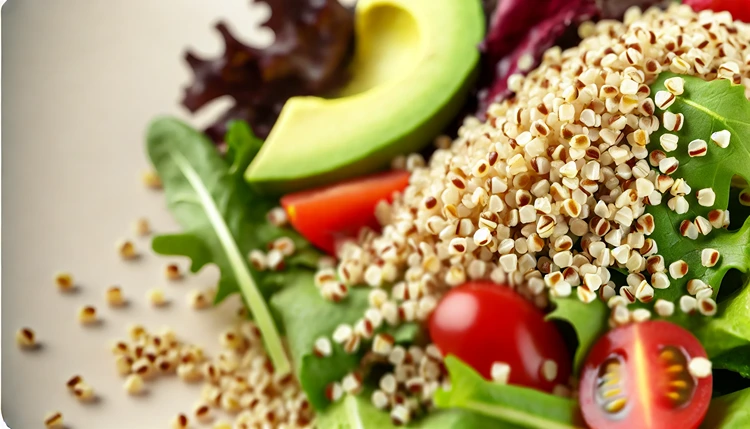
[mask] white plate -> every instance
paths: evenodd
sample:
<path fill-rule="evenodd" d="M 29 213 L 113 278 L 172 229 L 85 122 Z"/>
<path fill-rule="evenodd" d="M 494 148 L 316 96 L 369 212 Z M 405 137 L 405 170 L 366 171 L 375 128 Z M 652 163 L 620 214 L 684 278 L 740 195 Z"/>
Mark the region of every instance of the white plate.
<path fill-rule="evenodd" d="M 129 397 L 122 388 L 122 379 L 116 375 L 109 348 L 111 339 L 125 336 L 127 324 L 137 321 L 153 328 L 170 325 L 185 339 L 217 351 L 219 331 L 228 325 L 239 305 L 236 299 L 214 310 L 197 312 L 188 308 L 184 297 L 190 289 L 209 286 L 217 280 L 213 270 L 171 285 L 161 273 L 167 260 L 149 253 L 129 264 L 118 258 L 113 245 L 118 238 L 131 237 L 131 222 L 141 215 L 147 217 L 158 232 L 177 231 L 160 193 L 143 188 L 139 174 L 148 167 L 142 139 L 147 122 L 155 115 L 165 113 L 188 117 L 178 104 L 182 87 L 190 76 L 181 59 L 185 46 L 193 46 L 205 54 L 219 51 L 221 42 L 211 25 L 224 16 L 247 37 L 269 36 L 254 30 L 269 12 L 265 5 L 249 5 L 248 0 L 11 0 L 2 8 L 2 227 L 2 414 L 11 429 L 41 429 L 46 411 L 61 410 L 70 429 L 165 429 L 176 412 L 189 411 L 199 395 L 200 385 L 189 387 L 175 379 L 162 378 L 149 385 L 149 394 L 142 398 Z M 75 373 L 83 376 L 102 398 L 97 404 L 82 405 L 69 395 L 64 382 Z M 103 290 L 110 284 L 121 284 L 132 303 L 128 309 L 112 310 L 104 305 Z M 24 325 L 35 329 L 44 348 L 24 353 L 15 345 L 15 332 Z M 104 325 L 85 329 L 75 320 L 78 307 L 91 303 L 101 311 Z M 81 292 L 67 296 L 58 292 L 51 278 L 57 270 L 68 270 L 75 276 Z M 153 309 L 145 301 L 145 290 L 157 286 L 164 287 L 173 302 L 167 309 Z M 147 251 L 150 239 L 137 238 L 139 249 Z"/>

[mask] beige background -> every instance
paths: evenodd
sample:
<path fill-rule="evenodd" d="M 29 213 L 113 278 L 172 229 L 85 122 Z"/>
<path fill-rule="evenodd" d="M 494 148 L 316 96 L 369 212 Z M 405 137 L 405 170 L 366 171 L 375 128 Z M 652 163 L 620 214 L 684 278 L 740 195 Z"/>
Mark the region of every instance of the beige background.
<path fill-rule="evenodd" d="M 166 259 L 149 254 L 137 262 L 123 263 L 113 250 L 116 239 L 131 236 L 130 225 L 137 216 L 146 216 L 158 231 L 172 231 L 176 229 L 159 193 L 147 190 L 139 182 L 139 173 L 147 168 L 142 138 L 147 120 L 162 112 L 186 115 L 178 106 L 182 86 L 190 78 L 180 56 L 188 44 L 205 53 L 217 52 L 221 44 L 211 25 L 219 17 L 228 17 L 240 35 L 267 42 L 272 35 L 253 30 L 269 11 L 265 5 L 249 5 L 249 0 L 11 0 L 2 8 L 2 415 L 12 429 L 40 429 L 46 411 L 61 410 L 71 429 L 165 429 L 174 413 L 190 410 L 200 387 L 188 388 L 176 379 L 162 379 L 149 386 L 150 394 L 141 399 L 126 396 L 109 352 L 109 340 L 124 336 L 127 324 L 138 321 L 154 328 L 169 324 L 187 339 L 215 350 L 219 331 L 227 325 L 238 305 L 236 300 L 218 309 L 198 313 L 187 308 L 184 297 L 191 288 L 210 286 L 217 278 L 213 270 L 176 284 L 168 284 L 161 275 Z M 81 405 L 67 393 L 64 383 L 73 374 L 82 374 L 102 396 L 99 404 Z M 121 284 L 133 303 L 125 310 L 111 310 L 104 305 L 103 289 L 110 284 Z M 35 329 L 44 347 L 36 352 L 21 352 L 15 345 L 14 334 L 21 325 Z M 70 270 L 79 282 L 81 291 L 68 297 L 57 292 L 51 278 L 56 270 Z M 105 322 L 101 327 L 84 328 L 76 322 L 76 310 L 85 303 L 98 306 Z M 145 290 L 162 285 L 174 302 L 168 309 L 152 309 L 145 302 Z M 138 248 L 148 249 L 149 239 L 137 239 Z"/>

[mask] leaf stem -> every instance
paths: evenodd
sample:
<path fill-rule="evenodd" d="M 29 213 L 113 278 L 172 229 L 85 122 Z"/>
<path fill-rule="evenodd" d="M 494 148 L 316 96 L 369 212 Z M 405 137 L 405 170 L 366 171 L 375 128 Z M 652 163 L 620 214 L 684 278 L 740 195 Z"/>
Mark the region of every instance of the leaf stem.
<path fill-rule="evenodd" d="M 169 153 L 173 160 L 195 191 L 199 198 L 226 254 L 230 265 L 235 275 L 240 288 L 254 317 L 260 331 L 269 356 L 273 364 L 276 376 L 283 376 L 291 373 L 291 365 L 270 311 L 256 285 L 245 260 L 214 200 L 198 174 L 184 155 L 177 151 L 170 151 Z"/>
<path fill-rule="evenodd" d="M 584 429 L 579 426 L 564 424 L 542 417 L 534 416 L 528 413 L 498 404 L 489 405 L 478 401 L 467 400 L 464 404 L 462 408 L 492 417 L 494 417 L 529 428 L 538 429 Z"/>

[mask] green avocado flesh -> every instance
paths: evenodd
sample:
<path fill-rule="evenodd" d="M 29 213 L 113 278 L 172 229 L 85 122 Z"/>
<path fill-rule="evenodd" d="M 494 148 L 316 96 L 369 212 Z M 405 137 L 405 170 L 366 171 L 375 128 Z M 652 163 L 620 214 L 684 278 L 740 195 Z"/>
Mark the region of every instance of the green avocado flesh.
<path fill-rule="evenodd" d="M 387 166 L 390 160 L 397 155 L 417 151 L 431 141 L 458 112 L 469 90 L 479 58 L 478 44 L 484 36 L 484 17 L 479 0 L 360 0 L 357 5 L 355 21 L 357 42 L 352 67 L 352 79 L 336 98 L 294 97 L 287 101 L 275 125 L 259 153 L 245 173 L 246 180 L 259 190 L 266 193 L 284 193 L 326 184 L 376 171 Z"/>

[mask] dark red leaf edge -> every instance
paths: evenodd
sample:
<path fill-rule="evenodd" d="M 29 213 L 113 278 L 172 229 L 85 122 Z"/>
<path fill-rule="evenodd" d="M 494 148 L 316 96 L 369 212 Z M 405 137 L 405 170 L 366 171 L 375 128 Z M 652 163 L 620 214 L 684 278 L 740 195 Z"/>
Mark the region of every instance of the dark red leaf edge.
<path fill-rule="evenodd" d="M 217 23 L 216 28 L 225 43 L 224 53 L 215 58 L 202 58 L 190 50 L 186 51 L 185 58 L 194 75 L 193 82 L 185 88 L 182 104 L 193 114 L 215 99 L 227 95 L 234 99 L 234 104 L 215 121 L 205 132 L 216 142 L 221 142 L 226 132 L 226 125 L 233 120 L 242 120 L 249 123 L 255 134 L 262 138 L 267 137 L 284 104 L 290 97 L 298 95 L 325 95 L 347 82 L 346 66 L 350 57 L 353 38 L 353 11 L 343 6 L 336 0 L 266 0 L 271 9 L 271 16 L 264 25 L 275 33 L 274 43 L 264 49 L 246 45 L 233 36 L 225 22 Z"/>

